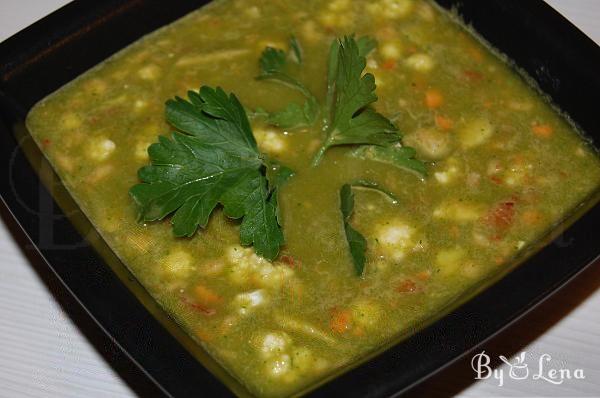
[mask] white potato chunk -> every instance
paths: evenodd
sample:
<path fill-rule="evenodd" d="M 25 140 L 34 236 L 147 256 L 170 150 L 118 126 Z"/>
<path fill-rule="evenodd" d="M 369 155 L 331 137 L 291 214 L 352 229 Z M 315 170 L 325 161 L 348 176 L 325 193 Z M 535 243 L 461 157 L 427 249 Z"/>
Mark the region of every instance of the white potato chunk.
<path fill-rule="evenodd" d="M 396 260 L 400 260 L 404 258 L 406 253 L 414 244 L 413 240 L 414 232 L 414 228 L 400 221 L 396 220 L 385 225 L 380 226 L 375 233 L 376 239 L 383 252 Z"/>
<path fill-rule="evenodd" d="M 147 102 L 146 100 L 138 99 L 134 101 L 134 109 L 140 111 L 146 108 L 147 106 Z"/>
<path fill-rule="evenodd" d="M 319 15 L 318 19 L 322 26 L 326 28 L 330 28 L 343 27 L 348 25 L 350 21 L 344 14 L 337 13 L 334 11 L 330 11 L 328 10 Z"/>
<path fill-rule="evenodd" d="M 380 0 L 378 1 L 372 1 L 367 3 L 366 8 L 371 15 L 388 19 L 398 19 L 406 17 L 413 11 L 414 5 L 414 0 Z"/>
<path fill-rule="evenodd" d="M 188 276 L 194 269 L 192 262 L 192 257 L 189 253 L 185 251 L 180 249 L 171 251 L 167 256 L 163 258 L 161 262 L 163 270 L 168 274 L 175 277 L 182 278 Z"/>
<path fill-rule="evenodd" d="M 91 140 L 88 146 L 87 155 L 92 159 L 97 161 L 101 161 L 106 159 L 113 153 L 116 148 L 116 144 L 112 140 L 105 138 L 97 138 Z"/>
<path fill-rule="evenodd" d="M 393 41 L 388 41 L 381 43 L 380 48 L 379 46 L 379 51 L 382 57 L 387 60 L 397 60 L 401 58 L 402 54 L 402 49 L 400 43 L 395 40 Z"/>
<path fill-rule="evenodd" d="M 431 128 L 417 130 L 406 136 L 404 140 L 406 145 L 414 147 L 419 154 L 421 156 L 431 160 L 439 160 L 448 156 L 454 148 L 453 138 L 451 134 Z"/>
<path fill-rule="evenodd" d="M 455 181 L 457 177 L 461 174 L 457 166 L 451 165 L 444 170 L 440 171 L 434 173 L 434 177 L 436 181 L 443 185 L 449 184 Z"/>
<path fill-rule="evenodd" d="M 487 118 L 478 118 L 468 122 L 459 129 L 458 134 L 463 149 L 469 149 L 480 145 L 486 142 L 494 133 L 494 127 Z"/>
<path fill-rule="evenodd" d="M 291 279 L 294 275 L 294 271 L 290 268 L 280 263 L 273 264 L 261 257 L 257 256 L 252 248 L 245 248 L 238 245 L 233 245 L 227 251 L 225 257 L 231 265 L 229 272 L 229 277 L 231 281 L 237 284 L 246 284 L 251 280 L 265 288 L 274 289 L 280 288 L 282 284 Z"/>
<path fill-rule="evenodd" d="M 147 80 L 152 81 L 158 79 L 161 75 L 161 71 L 160 67 L 154 64 L 148 64 L 138 70 L 138 76 L 144 80 Z"/>
<path fill-rule="evenodd" d="M 427 54 L 422 53 L 418 53 L 412 55 L 405 60 L 406 65 L 410 68 L 416 71 L 421 72 L 428 72 L 432 70 L 435 66 L 435 62 L 432 57 Z"/>
<path fill-rule="evenodd" d="M 402 18 L 408 16 L 412 11 L 414 7 L 414 0 L 382 0 L 383 9 L 384 14 L 387 18 L 394 19 Z"/>
<path fill-rule="evenodd" d="M 260 350 L 261 354 L 265 357 L 270 357 L 284 353 L 289 347 L 291 343 L 290 337 L 284 332 L 273 332 L 271 333 L 267 333 L 263 338 L 260 346 Z"/>
<path fill-rule="evenodd" d="M 268 374 L 273 377 L 280 377 L 286 375 L 291 370 L 292 364 L 290 356 L 288 354 L 284 354 L 275 357 L 267 361 L 266 363 Z"/>
<path fill-rule="evenodd" d="M 434 210 L 433 215 L 435 218 L 454 221 L 461 223 L 466 223 L 475 221 L 481 218 L 485 210 L 484 206 L 475 203 L 452 201 L 450 202 L 443 203 Z"/>
<path fill-rule="evenodd" d="M 282 133 L 280 133 L 271 129 L 265 129 L 255 128 L 254 131 L 254 135 L 257 141 L 257 143 L 260 149 L 270 154 L 280 154 L 284 152 L 287 148 L 287 144 L 283 137 Z"/>
<path fill-rule="evenodd" d="M 290 268 L 284 265 L 280 264 L 274 265 L 265 261 L 259 268 L 257 273 L 258 283 L 262 286 L 268 288 L 279 288 L 294 275 L 294 271 Z"/>
<path fill-rule="evenodd" d="M 266 300 L 266 295 L 264 290 L 261 289 L 250 292 L 247 292 L 236 295 L 233 301 L 233 305 L 238 308 L 238 312 L 242 315 L 246 314 L 251 310 L 263 304 Z"/>

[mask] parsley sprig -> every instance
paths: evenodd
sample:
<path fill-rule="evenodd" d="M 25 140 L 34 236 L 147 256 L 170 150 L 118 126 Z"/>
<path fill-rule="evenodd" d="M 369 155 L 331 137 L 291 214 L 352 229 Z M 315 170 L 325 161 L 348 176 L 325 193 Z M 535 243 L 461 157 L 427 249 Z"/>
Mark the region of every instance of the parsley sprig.
<path fill-rule="evenodd" d="M 315 124 L 320 113 L 324 115 L 323 122 L 324 140 L 312 160 L 312 166 L 318 166 L 329 148 L 341 145 L 357 145 L 350 155 L 356 158 L 387 163 L 393 166 L 415 172 L 422 177 L 426 175 L 426 166 L 416 158 L 414 149 L 400 145 L 402 136 L 398 129 L 389 119 L 372 109 L 372 104 L 377 101 L 375 78 L 371 73 L 364 73 L 367 55 L 377 47 L 376 40 L 367 36 L 356 39 L 352 36 L 334 40 L 329 50 L 327 76 L 327 92 L 324 106 L 320 105 L 315 96 L 298 80 L 290 75 L 287 70 L 288 60 L 292 59 L 297 65 L 303 62 L 302 50 L 296 38 L 292 36 L 289 53 L 282 50 L 269 47 L 264 50 L 259 62 L 261 72 L 257 79 L 264 80 L 271 80 L 295 89 L 305 95 L 306 101 L 303 106 L 291 103 L 281 111 L 273 113 L 262 111 L 257 113 L 266 116 L 268 122 L 283 128 L 289 128 L 310 126 Z"/>
<path fill-rule="evenodd" d="M 292 174 L 289 169 L 272 164 L 259 151 L 244 109 L 234 94 L 227 95 L 220 87 L 215 89 L 204 86 L 197 92 L 189 91 L 187 101 L 179 97 L 166 103 L 166 120 L 179 131 L 172 133 L 171 138 L 159 137 L 159 142 L 151 145 L 148 150 L 152 165 L 143 167 L 137 172 L 142 183 L 132 186 L 130 193 L 138 208 L 140 221 L 153 221 L 160 220 L 173 213 L 171 221 L 174 235 L 178 237 L 191 236 L 200 228 L 207 226 L 210 215 L 218 204 L 222 205 L 226 216 L 236 219 L 242 219 L 240 227 L 240 240 L 243 245 L 254 245 L 256 253 L 270 260 L 275 259 L 284 240 L 278 217 L 277 188 Z"/>
<path fill-rule="evenodd" d="M 394 124 L 386 118 L 368 106 L 377 101 L 375 80 L 373 75 L 369 73 L 362 75 L 366 65 L 365 48 L 373 47 L 369 39 L 359 40 L 361 47 L 353 37 L 346 37 L 333 43 L 330 51 L 328 75 L 328 119 L 329 123 L 326 129 L 326 138 L 314 158 L 312 164 L 318 165 L 326 151 L 332 146 L 354 144 L 385 145 L 392 144 L 400 141 L 401 137 L 398 130 Z"/>

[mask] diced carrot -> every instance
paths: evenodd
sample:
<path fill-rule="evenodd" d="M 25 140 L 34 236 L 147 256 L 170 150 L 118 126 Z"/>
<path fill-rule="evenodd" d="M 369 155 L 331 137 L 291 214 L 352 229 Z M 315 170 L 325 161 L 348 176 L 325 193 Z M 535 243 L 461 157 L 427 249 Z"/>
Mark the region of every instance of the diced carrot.
<path fill-rule="evenodd" d="M 550 125 L 546 124 L 533 124 L 532 129 L 533 133 L 539 137 L 543 138 L 547 138 L 551 137 L 553 133 L 553 129 Z"/>
<path fill-rule="evenodd" d="M 491 176 L 490 179 L 492 182 L 498 185 L 502 185 L 503 184 L 503 180 L 500 177 L 496 176 Z"/>
<path fill-rule="evenodd" d="M 333 310 L 330 322 L 330 326 L 331 330 L 337 333 L 343 333 L 350 329 L 350 324 L 352 316 L 350 310 L 338 310 Z"/>
<path fill-rule="evenodd" d="M 396 62 L 397 61 L 389 59 L 391 60 L 387 60 L 382 64 L 382 68 L 387 70 L 391 70 L 395 68 L 396 66 Z"/>
<path fill-rule="evenodd" d="M 448 130 L 452 129 L 454 124 L 452 120 L 452 119 L 449 118 L 444 116 L 439 115 L 435 115 L 435 122 L 437 127 L 443 130 Z"/>
<path fill-rule="evenodd" d="M 417 290 L 417 286 L 414 281 L 413 281 L 409 279 L 405 279 L 398 284 L 395 289 L 398 293 L 411 293 L 416 291 Z"/>
<path fill-rule="evenodd" d="M 222 301 L 222 297 L 217 294 L 207 287 L 203 285 L 199 284 L 194 288 L 195 295 L 199 302 L 206 305 L 211 305 L 220 304 Z"/>
<path fill-rule="evenodd" d="M 509 200 L 498 203 L 495 207 L 491 209 L 486 218 L 487 222 L 494 228 L 498 236 L 506 232 L 511 226 L 513 222 L 515 213 L 515 200 Z"/>
<path fill-rule="evenodd" d="M 425 96 L 425 103 L 428 108 L 433 109 L 438 108 L 442 105 L 444 100 L 443 96 L 441 92 L 435 89 L 430 89 L 426 91 Z"/>
<path fill-rule="evenodd" d="M 427 270 L 423 271 L 421 271 L 415 274 L 415 277 L 420 280 L 423 281 L 427 281 L 431 276 L 431 272 Z"/>

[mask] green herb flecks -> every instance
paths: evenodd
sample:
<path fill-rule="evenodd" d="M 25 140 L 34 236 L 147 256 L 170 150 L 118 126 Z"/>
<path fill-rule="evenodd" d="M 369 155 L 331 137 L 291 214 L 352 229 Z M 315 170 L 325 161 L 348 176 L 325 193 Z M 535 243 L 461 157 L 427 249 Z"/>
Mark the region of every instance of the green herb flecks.
<path fill-rule="evenodd" d="M 177 98 L 166 103 L 166 120 L 179 131 L 172 133 L 171 138 L 159 137 L 159 141 L 148 148 L 151 164 L 142 168 L 137 172 L 142 183 L 132 186 L 130 193 L 138 208 L 139 219 L 146 222 L 160 220 L 171 214 L 174 235 L 178 237 L 191 236 L 200 228 L 205 227 L 212 212 L 218 204 L 222 205 L 227 216 L 236 219 L 242 219 L 240 227 L 240 240 L 242 245 L 253 245 L 257 254 L 271 260 L 276 258 L 284 241 L 277 215 L 278 211 L 276 190 L 282 179 L 273 177 L 268 181 L 265 157 L 259 152 L 244 109 L 234 94 L 227 95 L 221 88 L 214 89 L 204 86 L 197 92 L 188 92 L 188 100 Z"/>

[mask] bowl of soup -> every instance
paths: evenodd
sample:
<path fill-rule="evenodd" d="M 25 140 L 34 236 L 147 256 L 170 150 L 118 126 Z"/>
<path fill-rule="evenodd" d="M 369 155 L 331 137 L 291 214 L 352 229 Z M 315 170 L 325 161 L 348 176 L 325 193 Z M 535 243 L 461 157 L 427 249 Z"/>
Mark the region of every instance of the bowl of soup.
<path fill-rule="evenodd" d="M 122 38 L 75 63 L 72 73 L 58 72 L 58 81 L 27 95 L 21 83 L 29 75 L 47 82 L 43 67 L 60 68 L 60 51 L 75 54 L 119 28 L 130 18 L 163 13 L 161 5 L 143 2 L 87 11 L 99 21 L 86 33 L 61 32 L 72 40 L 48 48 L 54 55 L 40 56 L 3 73 L 14 102 L 25 104 L 11 114 L 22 152 L 45 182 L 67 218 L 61 225 L 34 218 L 29 227 L 56 228 L 88 239 L 59 248 L 41 247 L 49 262 L 90 311 L 169 394 L 185 395 L 203 386 L 209 391 L 242 395 L 274 397 L 314 394 L 384 395 L 400 391 L 495 332 L 559 286 L 598 255 L 599 247 L 586 233 L 597 218 L 600 166 L 588 110 L 567 100 L 573 85 L 554 56 L 564 48 L 543 48 L 522 60 L 524 43 L 506 46 L 493 32 L 482 36 L 477 29 L 481 9 L 469 2 L 462 9 L 424 0 L 265 2 L 253 0 L 219 0 L 191 11 L 179 2 L 161 28 L 141 22 Z M 529 11 L 552 22 L 557 16 L 540 4 L 521 7 L 493 5 L 523 24 Z M 598 53 L 598 49 L 573 32 L 574 51 Z M 79 6 L 74 4 L 45 21 L 52 25 Z M 11 190 L 20 198 L 25 185 L 38 184 L 28 178 Z M 575 240 L 564 245 L 550 243 L 571 234 Z M 137 39 L 125 47 L 119 42 L 129 35 Z"/>

